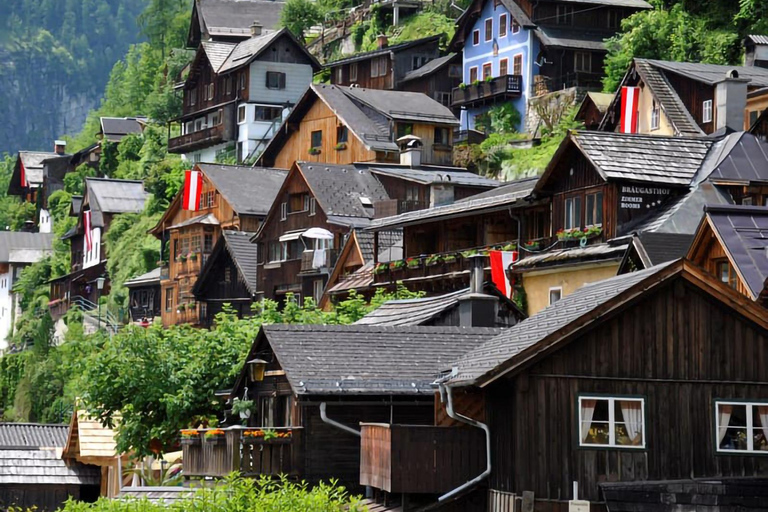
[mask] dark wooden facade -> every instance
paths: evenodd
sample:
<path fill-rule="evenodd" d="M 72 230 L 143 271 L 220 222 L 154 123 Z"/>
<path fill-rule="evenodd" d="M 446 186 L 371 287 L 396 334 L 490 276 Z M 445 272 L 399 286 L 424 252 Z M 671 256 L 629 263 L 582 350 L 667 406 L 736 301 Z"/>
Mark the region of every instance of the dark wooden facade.
<path fill-rule="evenodd" d="M 140 322 L 146 319 L 150 321 L 156 317 L 161 317 L 161 290 L 159 282 L 149 284 L 133 286 L 131 286 L 129 293 L 129 305 L 131 320 L 135 322 Z"/>
<path fill-rule="evenodd" d="M 222 312 L 226 303 L 241 318 L 251 314 L 251 309 L 255 296 L 249 291 L 241 274 L 230 253 L 223 247 L 224 241 L 221 237 L 211 256 L 211 264 L 207 265 L 193 288 L 196 299 L 206 304 L 205 314 L 200 320 L 204 327 L 212 326 L 215 318 L 218 313 Z"/>
<path fill-rule="evenodd" d="M 716 129 L 715 124 L 716 111 L 715 103 L 715 86 L 703 83 L 675 73 L 666 73 L 665 75 L 670 83 L 690 114 L 704 133 L 709 134 L 713 133 Z M 703 101 L 712 101 L 713 109 L 711 122 L 703 123 Z"/>
<path fill-rule="evenodd" d="M 462 59 L 461 54 L 457 53 L 450 59 L 448 63 L 436 71 L 417 78 L 410 79 L 402 83 L 400 89 L 405 91 L 420 92 L 425 94 L 449 107 L 452 105 L 452 91 L 462 83 Z M 459 110 L 454 109 L 454 114 L 459 116 Z"/>
<path fill-rule="evenodd" d="M 16 510 L 35 510 L 41 512 L 53 512 L 60 509 L 68 499 L 86 502 L 95 502 L 99 496 L 99 485 L 86 486 L 72 485 L 21 484 L 15 485 L 2 484 L 0 488 L 0 509 L 5 510 L 12 508 Z"/>

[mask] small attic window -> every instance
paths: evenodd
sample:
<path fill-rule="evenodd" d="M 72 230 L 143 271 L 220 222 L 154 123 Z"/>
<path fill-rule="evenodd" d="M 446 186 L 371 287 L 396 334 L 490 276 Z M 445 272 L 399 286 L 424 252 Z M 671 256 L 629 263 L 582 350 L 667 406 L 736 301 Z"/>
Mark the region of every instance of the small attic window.
<path fill-rule="evenodd" d="M 364 196 L 360 196 L 359 198 L 363 206 L 367 208 L 372 208 L 373 204 L 372 200 L 368 197 Z"/>

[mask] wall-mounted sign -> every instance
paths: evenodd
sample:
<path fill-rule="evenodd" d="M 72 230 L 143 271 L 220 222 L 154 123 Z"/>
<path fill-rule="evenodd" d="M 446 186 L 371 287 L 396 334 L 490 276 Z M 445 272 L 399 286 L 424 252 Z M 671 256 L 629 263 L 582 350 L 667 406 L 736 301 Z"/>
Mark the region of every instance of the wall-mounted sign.
<path fill-rule="evenodd" d="M 656 207 L 662 204 L 671 194 L 671 189 L 667 188 L 632 186 L 622 186 L 619 203 L 620 209 L 631 210 L 648 210 Z"/>

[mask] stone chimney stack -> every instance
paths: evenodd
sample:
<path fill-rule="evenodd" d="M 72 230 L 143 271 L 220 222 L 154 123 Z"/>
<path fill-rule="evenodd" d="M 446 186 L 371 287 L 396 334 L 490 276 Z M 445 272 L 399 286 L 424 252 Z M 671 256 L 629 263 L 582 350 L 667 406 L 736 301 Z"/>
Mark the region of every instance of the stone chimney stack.
<path fill-rule="evenodd" d="M 742 131 L 744 128 L 744 120 L 747 97 L 747 85 L 750 80 L 739 78 L 738 70 L 730 70 L 722 80 L 716 83 L 715 96 L 716 111 L 715 116 L 715 130 L 727 128 L 733 131 Z"/>
<path fill-rule="evenodd" d="M 66 151 L 67 142 L 63 140 L 56 140 L 54 143 L 54 152 L 58 155 L 63 155 L 67 152 Z"/>
<path fill-rule="evenodd" d="M 260 22 L 259 20 L 255 20 L 250 27 L 251 32 L 251 36 L 254 37 L 261 36 L 262 34 L 263 27 Z"/>
<path fill-rule="evenodd" d="M 498 313 L 499 301 L 497 297 L 489 295 L 483 293 L 484 282 L 485 262 L 488 257 L 481 255 L 475 255 L 470 257 L 470 290 L 468 294 L 459 298 L 459 322 L 461 327 L 495 327 Z"/>
<path fill-rule="evenodd" d="M 384 34 L 381 34 L 377 36 L 377 45 L 378 49 L 383 49 L 388 47 L 388 36 Z"/>
<path fill-rule="evenodd" d="M 422 149 L 423 145 L 422 139 L 414 135 L 406 135 L 396 140 L 400 149 L 400 164 L 409 166 L 412 168 L 416 168 L 421 166 Z"/>

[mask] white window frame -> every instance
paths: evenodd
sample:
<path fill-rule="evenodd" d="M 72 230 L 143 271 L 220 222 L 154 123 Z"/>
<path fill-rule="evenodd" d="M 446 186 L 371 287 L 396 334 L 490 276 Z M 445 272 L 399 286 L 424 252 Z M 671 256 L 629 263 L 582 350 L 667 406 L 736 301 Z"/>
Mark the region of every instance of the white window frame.
<path fill-rule="evenodd" d="M 474 68 L 475 72 L 475 80 L 480 80 L 480 71 L 478 67 L 479 66 L 473 66 L 469 68 L 468 83 L 472 83 L 473 82 L 472 77 L 472 71 Z"/>
<path fill-rule="evenodd" d="M 501 13 L 499 17 L 498 29 L 499 31 L 499 38 L 506 38 L 509 33 L 509 19 L 507 13 Z M 504 27 L 504 33 L 502 36 L 501 33 L 502 27 Z"/>
<path fill-rule="evenodd" d="M 247 105 L 243 104 L 238 106 L 237 117 L 238 115 L 238 124 L 245 124 L 247 121 Z M 242 116 L 241 114 L 242 111 Z"/>
<path fill-rule="evenodd" d="M 548 291 L 548 295 L 549 305 L 551 305 L 561 300 L 562 300 L 563 296 L 562 291 L 563 290 L 561 286 L 556 286 L 558 287 L 550 287 Z M 551 299 L 551 295 L 553 291 L 559 292 L 559 298 L 558 300 L 553 302 Z"/>
<path fill-rule="evenodd" d="M 338 66 L 336 69 L 336 83 L 340 85 L 343 81 L 343 66 Z"/>
<path fill-rule="evenodd" d="M 511 34 L 515 34 L 519 33 L 521 28 L 520 25 L 514 17 L 515 16 L 511 16 L 510 28 Z"/>
<path fill-rule="evenodd" d="M 499 76 L 503 76 L 508 75 L 510 74 L 509 59 L 510 58 L 506 57 L 499 60 Z M 506 73 L 502 73 L 502 63 L 506 63 Z"/>
<path fill-rule="evenodd" d="M 480 35 L 480 31 L 479 29 L 475 29 L 472 33 L 472 45 L 475 46 L 479 46 L 480 44 L 481 39 Z M 477 35 L 477 43 L 475 43 L 475 32 Z"/>
<path fill-rule="evenodd" d="M 702 122 L 707 123 L 712 122 L 713 118 L 713 100 L 705 100 L 702 104 Z"/>
<path fill-rule="evenodd" d="M 575 51 L 574 54 L 574 72 L 585 72 L 592 73 L 592 53 L 587 51 Z M 583 66 L 587 62 L 588 69 Z M 581 67 L 579 64 L 580 59 L 581 61 Z"/>
<path fill-rule="evenodd" d="M 658 102 L 654 99 L 652 100 L 651 123 L 650 130 L 658 130 L 660 126 L 660 106 Z"/>
<path fill-rule="evenodd" d="M 522 76 L 524 68 L 524 58 L 523 53 L 518 53 L 514 55 L 513 54 L 511 70 L 508 65 L 508 72 L 511 71 L 511 74 L 515 75 L 515 72 L 516 62 L 519 56 L 520 64 L 520 74 L 517 76 Z"/>
<path fill-rule="evenodd" d="M 309 200 L 309 211 L 308 216 L 314 216 L 316 213 L 316 200 L 314 197 L 310 197 Z"/>
<path fill-rule="evenodd" d="M 350 83 L 355 83 L 358 79 L 357 73 L 358 73 L 358 62 L 354 62 L 349 65 L 349 79 Z"/>
<path fill-rule="evenodd" d="M 646 419 L 645 398 L 633 396 L 619 396 L 582 395 L 578 397 L 577 412 L 578 417 L 577 434 L 580 448 L 605 448 L 627 450 L 644 450 L 647 444 L 646 431 Z M 582 400 L 587 400 L 608 401 L 609 421 L 609 440 L 608 444 L 604 444 L 584 443 L 581 435 L 582 429 Z M 629 401 L 640 402 L 641 406 L 641 431 L 642 443 L 638 445 L 621 445 L 616 443 L 615 401 Z"/>
<path fill-rule="evenodd" d="M 493 17 L 489 17 L 484 20 L 483 27 L 483 41 L 487 43 L 487 42 L 491 42 L 493 39 Z M 491 26 L 490 31 L 486 29 L 488 21 L 489 21 L 491 22 Z"/>
<path fill-rule="evenodd" d="M 287 218 L 287 202 L 282 202 L 280 206 L 280 220 L 284 222 Z"/>
<path fill-rule="evenodd" d="M 716 400 L 714 409 L 715 415 L 715 435 L 716 449 L 717 453 L 742 454 L 763 454 L 768 455 L 768 451 L 758 450 L 754 450 L 754 426 L 753 407 L 768 407 L 768 401 L 749 401 L 727 400 Z M 746 406 L 746 412 L 747 450 L 725 449 L 720 448 L 719 434 L 720 430 L 719 417 L 720 419 L 719 409 L 720 405 L 739 406 Z"/>
<path fill-rule="evenodd" d="M 494 76 L 493 67 L 493 63 L 491 62 L 485 62 L 480 69 L 480 74 L 478 78 L 481 82 L 484 82 L 487 78 L 484 72 L 485 72 L 486 66 L 490 68 L 490 75 L 489 75 L 492 79 Z"/>

